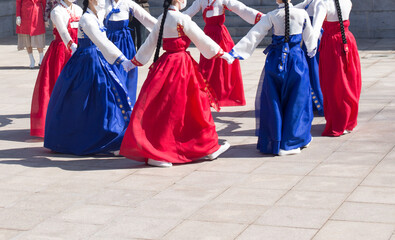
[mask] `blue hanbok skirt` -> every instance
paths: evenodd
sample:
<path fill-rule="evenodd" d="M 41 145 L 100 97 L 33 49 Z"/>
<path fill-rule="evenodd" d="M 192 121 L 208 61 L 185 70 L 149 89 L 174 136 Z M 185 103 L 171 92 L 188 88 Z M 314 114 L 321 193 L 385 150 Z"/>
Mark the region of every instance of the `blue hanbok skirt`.
<path fill-rule="evenodd" d="M 46 120 L 44 146 L 56 152 L 80 155 L 103 153 L 120 149 L 122 140 L 130 119 L 131 109 L 127 93 L 119 79 L 119 73 L 117 69 L 113 70 L 103 56 L 99 49 L 88 39 L 79 39 L 79 46 L 76 52 L 69 60 L 60 74 L 55 86 L 49 102 Z"/>
<path fill-rule="evenodd" d="M 127 59 L 131 60 L 135 56 L 136 52 L 135 46 L 128 26 L 129 20 L 125 20 L 121 21 L 108 21 L 108 24 L 106 24 L 107 30 L 107 35 L 108 39 L 114 43 L 121 51 Z M 138 79 L 138 72 L 137 67 L 128 72 L 124 71 L 122 65 L 113 65 L 112 68 L 118 68 L 120 75 L 120 79 L 125 85 L 132 103 L 132 108 L 134 105 L 136 100 L 136 96 Z"/>
<path fill-rule="evenodd" d="M 308 57 L 307 53 L 307 49 L 304 43 L 303 42 L 302 48 L 305 53 L 305 56 L 308 64 L 311 89 L 312 100 L 313 106 L 314 111 L 317 111 L 320 116 L 324 116 L 323 99 L 323 95 L 321 89 L 319 77 L 319 51 L 317 51 L 317 54 L 312 58 Z M 318 41 L 317 48 L 318 49 L 320 42 L 321 41 Z M 310 17 L 311 21 L 312 23 L 313 21 L 313 17 Z"/>
<path fill-rule="evenodd" d="M 308 67 L 304 53 L 300 46 L 302 35 L 290 35 L 289 43 L 284 43 L 284 36 L 279 36 L 273 35 L 272 39 L 272 43 L 264 52 L 268 53 L 258 90 L 256 102 L 257 109 L 256 113 L 258 142 L 257 147 L 260 152 L 271 154 L 278 154 L 280 149 L 287 150 L 295 149 L 307 145 L 311 140 L 311 135 L 310 133 L 313 116 L 311 98 L 311 92 Z"/>

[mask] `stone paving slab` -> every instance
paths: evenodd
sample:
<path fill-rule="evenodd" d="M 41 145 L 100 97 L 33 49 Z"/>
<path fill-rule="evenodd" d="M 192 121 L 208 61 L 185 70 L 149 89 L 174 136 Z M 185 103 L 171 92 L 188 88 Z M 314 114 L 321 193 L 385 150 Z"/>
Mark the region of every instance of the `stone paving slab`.
<path fill-rule="evenodd" d="M 299 155 L 280 157 L 260 154 L 256 149 L 254 106 L 256 88 L 265 59 L 261 48 L 257 49 L 250 59 L 241 62 L 247 105 L 243 107 L 225 108 L 219 113 L 213 112 L 219 137 L 229 141 L 232 147 L 217 160 L 180 165 L 168 169 L 154 168 L 122 157 L 98 156 L 81 157 L 63 154 L 55 154 L 42 147 L 42 140 L 29 136 L 29 117 L 31 97 L 39 68 L 27 69 L 28 59 L 26 52 L 16 52 L 16 37 L 0 39 L 0 239 L 118 239 L 194 239 L 337 240 L 395 240 L 395 62 L 395 45 L 393 39 L 373 40 L 358 40 L 361 58 L 363 82 L 358 126 L 353 133 L 336 138 L 320 137 L 326 121 L 323 117 L 315 117 L 312 128 L 313 143 Z M 139 69 L 139 88 L 147 75 L 148 65 Z M 199 52 L 191 47 L 191 54 L 195 59 L 199 59 Z"/>

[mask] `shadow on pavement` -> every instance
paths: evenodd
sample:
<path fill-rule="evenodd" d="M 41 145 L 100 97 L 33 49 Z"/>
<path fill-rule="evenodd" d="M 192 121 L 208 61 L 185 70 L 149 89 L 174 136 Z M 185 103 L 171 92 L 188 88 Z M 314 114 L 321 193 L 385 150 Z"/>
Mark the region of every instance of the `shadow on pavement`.
<path fill-rule="evenodd" d="M 41 138 L 37 138 L 30 135 L 30 129 L 18 129 L 16 130 L 4 130 L 0 131 L 0 140 L 10 141 L 19 142 L 33 142 L 42 141 L 42 139 Z"/>
<path fill-rule="evenodd" d="M 137 162 L 125 158 L 106 155 L 79 156 L 64 154 L 54 153 L 42 147 L 34 147 L 32 148 L 24 148 L 0 150 L 0 164 L 10 164 L 26 166 L 26 167 L 39 168 L 55 167 L 69 171 L 83 171 L 104 170 L 127 169 L 143 168 L 146 167 L 145 163 Z M 52 158 L 59 158 L 59 160 L 55 159 L 48 159 L 49 155 Z"/>
<path fill-rule="evenodd" d="M 12 119 L 29 118 L 30 116 L 30 114 L 14 114 L 12 115 L 0 115 L 0 127 L 2 127 L 7 126 L 7 125 L 12 123 Z"/>
<path fill-rule="evenodd" d="M 0 70 L 27 70 L 31 69 L 31 70 L 38 69 L 40 68 L 37 66 L 36 66 L 32 69 L 30 67 L 26 66 L 0 66 Z"/>

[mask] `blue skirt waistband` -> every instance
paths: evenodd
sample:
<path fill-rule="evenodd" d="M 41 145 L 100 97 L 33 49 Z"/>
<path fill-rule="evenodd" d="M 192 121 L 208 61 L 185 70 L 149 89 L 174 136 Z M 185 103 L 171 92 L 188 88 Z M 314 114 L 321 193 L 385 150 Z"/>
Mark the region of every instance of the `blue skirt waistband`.
<path fill-rule="evenodd" d="M 78 41 L 78 47 L 80 48 L 95 47 L 97 46 L 88 38 L 79 38 Z"/>
<path fill-rule="evenodd" d="M 125 29 L 128 29 L 129 20 L 122 20 L 120 21 L 108 21 L 108 23 L 106 27 L 107 27 L 107 32 L 112 31 L 117 31 Z"/>

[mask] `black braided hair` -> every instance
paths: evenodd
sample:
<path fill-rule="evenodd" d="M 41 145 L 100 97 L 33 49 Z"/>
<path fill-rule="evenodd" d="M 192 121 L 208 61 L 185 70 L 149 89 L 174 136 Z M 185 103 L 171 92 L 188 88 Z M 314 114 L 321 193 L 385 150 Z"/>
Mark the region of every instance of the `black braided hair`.
<path fill-rule="evenodd" d="M 283 0 L 283 2 L 285 5 L 285 35 L 284 42 L 289 42 L 290 30 L 290 18 L 289 13 L 290 15 L 289 9 L 289 5 L 288 0 Z"/>
<path fill-rule="evenodd" d="M 343 19 L 342 18 L 342 14 L 340 6 L 339 0 L 334 0 L 335 2 L 337 12 L 340 25 L 340 27 L 342 38 L 343 44 L 347 44 L 347 40 L 345 35 Z"/>
<path fill-rule="evenodd" d="M 89 0 L 84 0 L 83 3 L 83 12 L 84 14 L 87 10 L 89 4 Z"/>
<path fill-rule="evenodd" d="M 168 9 L 172 2 L 172 0 L 164 0 L 163 6 L 164 10 L 161 22 L 159 33 L 156 50 L 155 53 L 154 58 L 154 62 L 156 62 L 159 57 L 159 54 L 162 42 L 163 32 L 164 25 L 168 10 Z"/>

